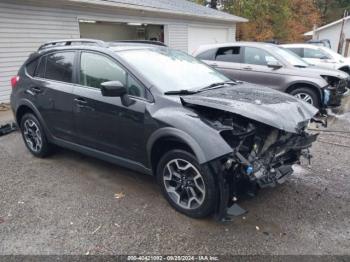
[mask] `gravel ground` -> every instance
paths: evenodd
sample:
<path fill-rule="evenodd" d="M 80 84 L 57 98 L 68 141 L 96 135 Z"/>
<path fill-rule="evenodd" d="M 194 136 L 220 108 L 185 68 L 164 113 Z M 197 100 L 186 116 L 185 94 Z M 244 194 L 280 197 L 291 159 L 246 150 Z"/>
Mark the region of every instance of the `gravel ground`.
<path fill-rule="evenodd" d="M 0 138 L 0 254 L 57 254 L 180 254 L 184 255 L 207 254 L 225 255 L 284 254 L 350 255 L 350 173 L 349 169 L 350 151 L 350 134 L 322 133 L 312 150 L 314 156 L 311 167 L 306 164 L 295 167 L 295 174 L 288 182 L 281 186 L 260 191 L 256 198 L 241 201 L 240 205 L 249 211 L 244 217 L 238 217 L 230 223 L 220 224 L 211 219 L 199 220 L 190 219 L 174 211 L 163 198 L 152 178 L 67 150 L 60 149 L 48 159 L 37 159 L 30 155 L 26 149 L 18 132 Z M 350 114 L 347 108 L 334 116 L 328 129 L 350 131 Z M 0 112 L 0 123 L 11 119 L 12 115 L 8 112 Z"/>

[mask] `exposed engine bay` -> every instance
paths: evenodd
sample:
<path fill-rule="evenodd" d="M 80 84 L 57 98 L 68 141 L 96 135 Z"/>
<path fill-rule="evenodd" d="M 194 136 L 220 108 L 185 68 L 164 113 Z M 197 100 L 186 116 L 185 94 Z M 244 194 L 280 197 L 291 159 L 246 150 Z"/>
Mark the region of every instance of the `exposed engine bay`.
<path fill-rule="evenodd" d="M 317 140 L 317 135 L 311 135 L 306 132 L 308 121 L 300 124 L 298 133 L 291 133 L 230 113 L 225 113 L 221 111 L 212 110 L 210 113 L 205 113 L 205 118 L 209 125 L 218 130 L 225 141 L 230 145 L 233 150 L 232 155 L 226 156 L 219 160 L 219 162 L 213 165 L 217 174 L 220 174 L 219 183 L 221 195 L 220 207 L 218 211 L 219 216 L 225 216 L 224 210 L 234 204 L 233 199 L 237 199 L 240 195 L 244 194 L 255 195 L 257 188 L 271 187 L 284 182 L 293 172 L 292 165 L 299 163 L 302 156 L 310 161 L 311 157 L 309 150 L 313 142 Z"/>

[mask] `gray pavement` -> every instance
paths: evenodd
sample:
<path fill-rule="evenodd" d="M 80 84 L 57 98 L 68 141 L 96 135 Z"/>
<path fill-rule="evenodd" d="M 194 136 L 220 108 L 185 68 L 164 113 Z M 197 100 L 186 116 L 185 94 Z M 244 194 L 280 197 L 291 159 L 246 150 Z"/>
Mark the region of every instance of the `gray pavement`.
<path fill-rule="evenodd" d="M 236 218 L 232 223 L 220 224 L 211 219 L 196 220 L 183 216 L 172 209 L 164 199 L 152 178 L 70 151 L 61 149 L 47 159 L 37 159 L 30 155 L 23 144 L 20 134 L 17 132 L 0 138 L 0 254 L 181 254 L 185 255 L 194 254 L 344 254 L 350 255 L 350 133 L 321 133 L 319 140 L 311 150 L 314 156 L 311 167 L 306 164 L 295 167 L 296 173 L 285 185 L 260 191 L 256 198 L 241 201 L 240 205 L 249 211 L 245 216 Z M 346 106 L 338 115 L 333 115 L 329 130 L 343 130 L 350 132 L 350 115 Z M 0 112 L 0 121 L 9 121 L 13 115 L 8 112 Z"/>

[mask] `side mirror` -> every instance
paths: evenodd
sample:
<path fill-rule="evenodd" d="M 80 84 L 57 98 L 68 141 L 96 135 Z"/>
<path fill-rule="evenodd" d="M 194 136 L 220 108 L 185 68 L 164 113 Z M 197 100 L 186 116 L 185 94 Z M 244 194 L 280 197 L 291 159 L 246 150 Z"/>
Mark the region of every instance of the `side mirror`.
<path fill-rule="evenodd" d="M 119 81 L 109 81 L 101 84 L 101 92 L 103 96 L 110 97 L 121 97 L 127 94 L 127 90 L 123 84 Z"/>
<path fill-rule="evenodd" d="M 136 102 L 128 96 L 126 87 L 119 81 L 109 81 L 101 84 L 101 92 L 103 96 L 110 97 L 120 97 L 121 99 L 122 104 L 127 107 L 128 107 L 134 104 Z"/>
<path fill-rule="evenodd" d="M 283 66 L 280 62 L 276 61 L 269 61 L 267 64 L 268 67 L 275 69 L 279 69 L 283 67 Z"/>

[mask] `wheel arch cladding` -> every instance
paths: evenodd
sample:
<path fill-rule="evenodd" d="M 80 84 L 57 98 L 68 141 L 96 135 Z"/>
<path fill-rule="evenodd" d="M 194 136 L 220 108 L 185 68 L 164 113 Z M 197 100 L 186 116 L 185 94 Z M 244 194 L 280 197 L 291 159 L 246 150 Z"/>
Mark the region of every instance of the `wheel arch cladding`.
<path fill-rule="evenodd" d="M 16 120 L 19 125 L 20 125 L 21 120 L 24 115 L 28 113 L 31 113 L 35 115 L 35 113 L 29 106 L 25 105 L 21 105 L 21 107 L 20 105 L 16 112 Z"/>
<path fill-rule="evenodd" d="M 199 142 L 185 132 L 181 130 L 169 127 L 165 127 L 154 132 L 148 141 L 147 145 L 147 149 L 149 158 L 149 162 L 154 169 L 154 161 L 155 161 L 153 153 L 155 153 L 157 149 L 157 146 L 161 148 L 166 148 L 175 149 L 178 145 L 178 149 L 184 149 L 189 152 L 194 154 L 197 159 L 199 164 L 203 164 L 217 158 L 229 153 L 232 153 L 232 150 L 222 138 L 222 144 L 217 144 L 216 148 L 210 148 L 212 144 L 207 141 L 211 139 L 208 136 L 206 139 Z M 171 145 L 164 146 L 161 142 L 166 142 Z M 216 135 L 221 136 L 217 132 Z M 155 169 L 152 170 L 155 171 Z"/>
<path fill-rule="evenodd" d="M 184 141 L 177 137 L 171 136 L 164 136 L 155 141 L 152 147 L 150 155 L 150 160 L 152 169 L 154 174 L 155 174 L 156 170 L 157 170 L 158 164 L 163 156 L 168 152 L 172 150 L 183 150 L 189 153 L 190 153 L 196 157 L 196 155 L 192 148 Z"/>
<path fill-rule="evenodd" d="M 38 120 L 45 132 L 46 136 L 49 136 L 47 137 L 51 138 L 51 134 L 44 121 L 40 113 L 34 105 L 28 100 L 21 100 L 15 112 L 16 120 L 19 127 L 20 125 L 20 123 L 23 116 L 27 113 L 32 113 Z"/>

